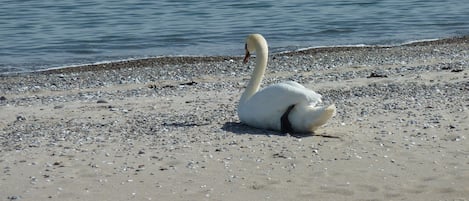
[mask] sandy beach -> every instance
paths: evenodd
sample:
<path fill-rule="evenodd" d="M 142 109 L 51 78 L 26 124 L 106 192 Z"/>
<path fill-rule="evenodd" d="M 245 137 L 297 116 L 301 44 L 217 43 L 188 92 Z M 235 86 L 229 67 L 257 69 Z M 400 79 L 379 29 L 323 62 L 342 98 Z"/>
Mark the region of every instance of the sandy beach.
<path fill-rule="evenodd" d="M 325 104 L 336 104 L 338 114 L 314 134 L 296 136 L 252 128 L 240 123 L 236 111 L 238 100 L 252 73 L 254 60 L 244 65 L 241 57 L 165 57 L 51 70 L 35 73 L 0 75 L 0 200 L 242 200 L 469 200 L 469 43 L 469 36 L 388 47 L 351 47 L 321 48 L 271 55 L 262 86 L 287 80 L 296 81 L 323 95 Z"/>

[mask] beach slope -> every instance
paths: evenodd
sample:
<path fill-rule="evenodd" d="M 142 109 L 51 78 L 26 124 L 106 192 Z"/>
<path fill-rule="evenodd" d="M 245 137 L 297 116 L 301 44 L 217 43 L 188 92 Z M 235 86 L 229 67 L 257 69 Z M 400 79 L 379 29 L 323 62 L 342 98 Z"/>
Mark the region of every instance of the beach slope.
<path fill-rule="evenodd" d="M 336 104 L 338 114 L 326 125 L 311 135 L 290 136 L 273 131 L 255 129 L 240 123 L 236 113 L 237 102 L 250 76 L 253 64 L 243 64 L 240 57 L 179 57 L 157 58 L 52 70 L 27 74 L 0 75 L 0 200 L 452 200 L 469 200 L 469 37 L 462 37 L 387 47 L 349 47 L 321 48 L 271 55 L 263 86 L 286 80 L 294 80 L 323 95 L 325 104 Z"/>

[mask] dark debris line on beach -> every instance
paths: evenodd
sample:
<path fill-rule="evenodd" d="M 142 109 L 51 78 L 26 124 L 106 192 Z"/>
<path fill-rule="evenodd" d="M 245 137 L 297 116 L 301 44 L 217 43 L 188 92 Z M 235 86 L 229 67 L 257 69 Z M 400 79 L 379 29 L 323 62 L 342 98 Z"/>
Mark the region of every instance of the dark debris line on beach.
<path fill-rule="evenodd" d="M 206 63 L 228 61 L 242 61 L 242 56 L 209 56 L 205 57 L 191 56 L 186 57 L 161 57 L 130 60 L 115 62 L 100 64 L 82 65 L 84 66 L 70 67 L 41 71 L 41 73 L 48 74 L 74 73 L 78 72 L 91 71 L 112 70 L 116 70 L 124 68 L 159 67 L 169 65 L 180 65 L 187 64 Z M 323 53 L 325 54 L 330 53 L 354 51 L 360 50 L 361 51 L 367 51 L 386 50 L 393 47 L 400 47 L 398 46 L 377 46 L 355 47 L 342 47 L 333 47 L 313 48 L 304 50 L 282 53 L 273 53 L 271 57 L 301 55 L 314 55 L 319 53 Z M 402 47 L 412 47 L 447 44 L 467 43 L 469 40 L 469 35 L 458 37 L 411 43 L 402 45 Z"/>

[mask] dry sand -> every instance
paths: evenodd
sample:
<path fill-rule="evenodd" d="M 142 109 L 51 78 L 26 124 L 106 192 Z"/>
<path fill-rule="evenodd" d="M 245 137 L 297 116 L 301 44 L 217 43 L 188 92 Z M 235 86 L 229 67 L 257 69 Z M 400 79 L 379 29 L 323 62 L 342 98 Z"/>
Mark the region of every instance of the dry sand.
<path fill-rule="evenodd" d="M 469 37 L 464 37 L 393 47 L 325 48 L 271 56 L 263 85 L 293 79 L 322 94 L 326 104 L 335 103 L 338 109 L 337 115 L 325 126 L 313 134 L 297 136 L 283 135 L 278 132 L 251 128 L 240 123 L 236 113 L 237 102 L 252 70 L 253 64 L 243 65 L 238 57 L 167 58 L 149 59 L 47 71 L 39 73 L 0 76 L 0 200 L 469 200 L 469 61 Z"/>

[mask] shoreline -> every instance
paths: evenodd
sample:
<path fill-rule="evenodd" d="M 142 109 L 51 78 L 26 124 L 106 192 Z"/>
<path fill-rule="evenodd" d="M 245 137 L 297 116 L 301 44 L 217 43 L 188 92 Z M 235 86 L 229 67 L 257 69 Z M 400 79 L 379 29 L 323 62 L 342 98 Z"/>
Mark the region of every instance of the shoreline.
<path fill-rule="evenodd" d="M 161 65 L 182 64 L 180 63 L 190 64 L 204 62 L 218 62 L 226 60 L 238 60 L 242 59 L 242 56 L 192 56 L 160 56 L 144 58 L 128 59 L 113 61 L 106 61 L 87 64 L 79 64 L 70 66 L 56 67 L 34 71 L 2 73 L 0 76 L 11 76 L 24 74 L 39 73 L 52 74 L 70 72 L 90 71 L 109 70 L 114 70 L 128 67 L 126 66 L 143 67 Z M 272 56 L 281 56 L 303 54 L 308 54 L 330 52 L 354 50 L 355 49 L 376 49 L 406 46 L 420 46 L 442 44 L 458 43 L 462 41 L 468 41 L 469 35 L 464 35 L 462 36 L 456 36 L 447 38 L 427 39 L 405 42 L 401 44 L 391 45 L 355 45 L 333 46 L 325 46 L 302 48 L 296 50 L 281 52 L 275 52 L 270 55 Z"/>
<path fill-rule="evenodd" d="M 467 200 L 469 193 L 469 37 L 423 42 L 402 46 L 382 47 L 313 49 L 299 52 L 271 55 L 262 86 L 286 80 L 294 80 L 323 95 L 324 105 L 334 103 L 338 114 L 314 134 L 297 137 L 249 127 L 239 122 L 236 112 L 238 100 L 251 75 L 253 63 L 244 64 L 236 57 L 209 57 L 161 59 L 150 59 L 137 62 L 92 66 L 36 73 L 0 76 L 0 167 L 4 173 L 0 175 L 0 199 L 16 200 L 269 200 Z"/>

